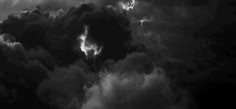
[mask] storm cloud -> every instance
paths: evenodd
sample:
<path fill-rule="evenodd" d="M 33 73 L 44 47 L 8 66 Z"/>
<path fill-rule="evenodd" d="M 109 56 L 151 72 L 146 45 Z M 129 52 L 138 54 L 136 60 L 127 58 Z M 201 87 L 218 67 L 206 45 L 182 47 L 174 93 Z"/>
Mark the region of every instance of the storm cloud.
<path fill-rule="evenodd" d="M 234 44 L 235 26 L 234 16 L 235 9 L 230 5 L 231 1 L 207 0 L 137 0 L 133 8 L 129 10 L 122 9 L 121 2 L 126 3 L 132 1 L 128 0 L 7 0 L 0 0 L 0 8 L 4 13 L 0 14 L 0 18 L 4 14 L 4 18 L 0 23 L 0 106 L 9 109 L 16 108 L 35 109 L 152 109 L 208 109 L 214 107 L 219 107 L 223 108 L 233 106 L 229 98 L 234 98 L 235 76 L 235 67 L 231 64 L 235 62 Z M 101 51 L 96 55 L 86 55 L 81 48 L 84 40 L 87 47 L 93 47 L 91 44 L 101 47 Z M 82 35 L 86 35 L 86 39 L 80 40 Z M 89 53 L 93 54 L 93 49 L 90 49 Z M 13 12 L 4 11 L 9 9 Z"/>
<path fill-rule="evenodd" d="M 86 94 L 87 98 L 87 101 L 83 104 L 82 109 L 147 109 L 145 108 L 152 109 L 156 109 L 177 108 L 184 109 L 186 105 L 187 106 L 184 102 L 184 98 L 178 98 L 180 97 L 184 97 L 182 94 L 177 91 L 174 91 L 171 87 L 167 78 L 162 74 L 164 72 L 160 69 L 156 69 L 151 73 L 146 75 L 144 74 L 135 74 L 137 73 L 130 74 L 108 73 L 104 73 L 100 82 L 89 88 Z"/>

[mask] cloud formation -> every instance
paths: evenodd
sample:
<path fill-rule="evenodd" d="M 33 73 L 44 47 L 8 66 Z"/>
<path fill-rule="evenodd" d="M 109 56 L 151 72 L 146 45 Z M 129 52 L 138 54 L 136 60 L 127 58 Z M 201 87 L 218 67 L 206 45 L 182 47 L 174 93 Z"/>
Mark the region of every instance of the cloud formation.
<path fill-rule="evenodd" d="M 13 15 L 9 15 L 8 19 L 4 20 L 0 26 L 3 33 L 8 33 L 14 36 L 16 40 L 22 43 L 25 48 L 32 48 L 39 47 L 45 49 L 58 59 L 63 63 L 70 63 L 74 62 L 77 58 L 81 57 L 83 54 L 81 50 L 77 50 L 74 48 L 79 48 L 80 42 L 76 38 L 83 33 L 85 24 L 89 26 L 88 40 L 97 44 L 103 47 L 103 50 L 100 56 L 100 59 L 105 60 L 109 58 L 116 60 L 126 56 L 129 49 L 129 43 L 131 40 L 131 33 L 129 29 L 130 22 L 127 16 L 122 12 L 115 12 L 115 10 L 111 10 L 108 8 L 96 9 L 93 4 L 84 4 L 79 7 L 75 8 L 71 8 L 67 11 L 62 12 L 55 16 L 51 14 L 44 10 L 38 9 L 31 11 L 26 11 L 17 16 Z"/>
<path fill-rule="evenodd" d="M 155 69 L 152 73 L 148 74 L 134 74 L 136 73 L 127 74 L 111 73 L 103 74 L 101 79 L 100 82 L 94 85 L 90 88 L 88 90 L 86 94 L 87 98 L 86 102 L 83 105 L 81 109 L 169 109 L 173 108 L 178 109 L 184 109 L 183 107 L 178 104 L 182 104 L 178 102 L 182 102 L 184 101 L 180 100 L 179 99 L 177 103 L 178 96 L 182 96 L 184 95 L 179 95 L 179 93 L 174 91 L 171 87 L 167 78 L 163 75 L 163 71 L 160 69 Z"/>
<path fill-rule="evenodd" d="M 10 15 L 0 23 L 0 104 L 9 109 L 15 108 L 34 109 L 119 109 L 174 109 L 186 109 L 199 108 L 203 109 L 208 107 L 229 106 L 227 97 L 233 97 L 235 91 L 229 87 L 235 86 L 234 72 L 236 68 L 230 64 L 235 62 L 234 56 L 234 40 L 230 36 L 235 33 L 234 24 L 230 18 L 224 16 L 233 16 L 228 13 L 236 11 L 220 5 L 220 8 L 228 10 L 220 10 L 212 11 L 205 1 L 197 2 L 194 0 L 137 0 L 137 5 L 131 10 L 127 11 L 119 9 L 118 3 L 120 0 L 85 0 L 86 4 L 77 5 L 74 0 L 62 1 L 64 0 L 27 0 L 6 1 L 0 0 L 0 8 L 17 10 L 22 7 L 24 8 L 33 7 L 16 14 Z M 77 40 L 78 36 L 83 35 L 85 26 L 89 27 L 87 38 L 90 42 L 103 47 L 103 49 L 100 54 L 94 58 L 87 58 L 80 48 L 81 42 Z M 140 20 L 150 18 L 150 20 L 141 24 Z M 226 0 L 218 4 L 227 4 Z M 131 0 L 121 0 L 125 3 Z M 219 85 L 221 81 L 224 85 Z M 210 94 L 214 97 L 206 96 Z M 223 97 L 223 100 L 217 97 Z M 191 104 L 192 100 L 195 104 Z"/>

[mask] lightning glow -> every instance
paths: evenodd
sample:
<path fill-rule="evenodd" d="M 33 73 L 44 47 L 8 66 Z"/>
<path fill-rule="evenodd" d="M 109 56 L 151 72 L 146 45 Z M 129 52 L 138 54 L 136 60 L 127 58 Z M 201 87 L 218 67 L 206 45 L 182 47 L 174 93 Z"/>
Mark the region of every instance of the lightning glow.
<path fill-rule="evenodd" d="M 81 40 L 80 47 L 81 51 L 85 53 L 84 54 L 87 56 L 91 54 L 89 53 L 93 53 L 90 55 L 95 56 L 96 56 L 100 54 L 102 50 L 102 48 L 97 46 L 96 44 L 93 44 L 87 41 L 88 33 L 88 26 L 85 26 L 85 30 L 83 34 L 78 37 L 77 39 Z M 94 52 L 91 52 L 92 51 Z"/>
<path fill-rule="evenodd" d="M 131 0 L 130 2 L 125 3 L 122 1 L 119 2 L 119 4 L 121 7 L 123 9 L 127 11 L 134 9 L 135 5 L 136 5 L 136 1 L 135 0 Z"/>
<path fill-rule="evenodd" d="M 7 39 L 5 34 L 0 34 L 0 44 L 2 44 L 7 46 L 12 49 L 13 49 L 17 46 L 22 46 L 20 42 L 12 42 L 8 39 Z"/>
<path fill-rule="evenodd" d="M 138 21 L 142 24 L 141 25 L 142 27 L 145 22 L 150 22 L 154 19 L 152 17 L 150 18 L 144 18 L 146 17 L 142 18 L 142 19 Z"/>

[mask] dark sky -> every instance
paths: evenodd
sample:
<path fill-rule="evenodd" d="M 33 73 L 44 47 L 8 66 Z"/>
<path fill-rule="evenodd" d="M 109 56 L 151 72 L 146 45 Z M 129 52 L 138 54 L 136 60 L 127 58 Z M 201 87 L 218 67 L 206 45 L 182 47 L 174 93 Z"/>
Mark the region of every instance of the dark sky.
<path fill-rule="evenodd" d="M 235 98 L 236 85 L 234 64 L 236 60 L 235 55 L 236 15 L 235 2 L 232 0 L 137 0 L 134 8 L 128 11 L 122 8 L 119 4 L 131 2 L 128 0 L 0 0 L 0 108 L 9 109 L 17 108 L 30 109 L 173 109 L 201 109 L 230 108 L 235 107 L 234 103 L 231 99 Z M 94 50 L 89 50 L 89 55 L 86 55 L 81 48 L 81 35 L 86 35 L 88 43 L 101 47 L 101 53 L 94 57 Z M 29 11 L 23 13 L 26 8 Z M 143 23 L 140 22 L 145 19 Z"/>

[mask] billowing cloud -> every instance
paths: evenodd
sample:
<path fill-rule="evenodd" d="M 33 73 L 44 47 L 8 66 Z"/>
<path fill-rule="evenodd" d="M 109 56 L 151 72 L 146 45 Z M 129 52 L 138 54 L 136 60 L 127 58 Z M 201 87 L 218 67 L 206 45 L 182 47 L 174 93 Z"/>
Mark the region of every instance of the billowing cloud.
<path fill-rule="evenodd" d="M 22 46 L 21 43 L 12 41 L 13 42 L 9 41 L 12 39 L 9 39 L 10 35 L 5 34 L 1 34 L 0 37 L 0 44 L 6 45 L 8 47 L 13 49 L 17 47 L 18 46 Z"/>
<path fill-rule="evenodd" d="M 180 105 L 184 100 L 182 99 L 186 99 L 182 95 L 177 92 L 174 91 L 170 86 L 168 79 L 163 75 L 163 71 L 160 69 L 155 69 L 152 73 L 148 74 L 134 74 L 136 73 L 130 74 L 108 73 L 103 74 L 101 79 L 100 82 L 94 85 L 90 88 L 88 90 L 86 94 L 87 98 L 86 102 L 83 105 L 81 109 L 169 109 L 173 108 L 178 109 L 185 109 Z M 183 97 L 181 100 L 176 101 L 180 95 L 181 96 Z"/>
<path fill-rule="evenodd" d="M 44 80 L 40 85 L 37 91 L 37 93 L 39 96 L 44 102 L 49 104 L 53 106 L 57 106 L 62 109 L 67 108 L 75 108 L 81 106 L 84 96 L 84 86 L 91 84 L 91 83 L 97 79 L 96 75 L 85 69 L 86 65 L 85 66 L 81 63 L 78 63 L 67 68 L 63 68 L 59 67 L 55 68 L 53 72 L 50 75 L 49 79 Z"/>
<path fill-rule="evenodd" d="M 76 40 L 78 36 L 82 34 L 86 25 L 89 26 L 88 36 L 87 40 L 94 43 L 99 46 L 103 47 L 102 53 L 99 57 L 103 60 L 110 58 L 117 60 L 121 58 L 126 56 L 126 52 L 130 49 L 129 44 L 131 40 L 131 33 L 129 29 L 130 22 L 128 18 L 125 13 L 119 12 L 115 12 L 115 10 L 110 10 L 109 8 L 101 9 L 96 9 L 93 4 L 84 4 L 79 7 L 75 8 L 70 8 L 70 10 L 63 12 L 54 17 L 52 16 L 46 11 L 40 9 L 36 9 L 32 11 L 27 11 L 17 16 L 12 15 L 7 18 L 0 26 L 3 33 L 7 33 L 15 36 L 16 40 L 23 43 L 24 47 L 29 48 L 33 48 L 38 47 L 46 49 L 48 51 L 63 63 L 71 63 L 75 61 L 77 57 L 82 57 L 83 53 L 78 46 L 80 45 L 81 41 Z M 74 48 L 79 48 L 77 50 Z"/>
<path fill-rule="evenodd" d="M 42 64 L 40 60 L 36 59 L 39 57 L 35 56 L 35 59 L 30 59 L 27 54 L 28 50 L 26 50 L 20 42 L 16 42 L 14 36 L 13 36 L 6 34 L 1 34 L 0 37 L 0 62 L 1 60 L 0 67 L 0 75 L 1 80 L 0 84 L 2 89 L 0 89 L 7 92 L 3 94 L 2 91 L 0 95 L 1 101 L 1 103 L 10 108 L 22 106 L 26 100 L 29 104 L 35 105 L 36 107 L 40 106 L 36 103 L 41 103 L 34 91 L 36 91 L 36 88 L 41 81 L 47 77 L 48 69 Z M 33 108 L 33 106 L 28 105 L 29 108 Z M 13 105 L 6 105 L 10 103 Z M 39 100 L 39 101 L 35 102 L 33 101 L 38 100 Z M 22 103 L 18 104 L 20 100 L 21 102 Z"/>
<path fill-rule="evenodd" d="M 196 103 L 192 104 L 194 108 L 206 108 L 219 105 L 226 106 L 224 103 L 229 101 L 226 97 L 222 100 L 217 97 L 225 96 L 222 93 L 230 95 L 236 91 L 230 89 L 235 85 L 233 77 L 235 69 L 230 63 L 234 63 L 234 40 L 229 36 L 235 36 L 234 24 L 228 16 L 235 11 L 232 7 L 225 7 L 228 1 L 210 0 L 201 0 L 197 3 L 196 0 L 136 0 L 136 5 L 129 4 L 133 0 L 0 0 L 0 17 L 5 15 L 6 19 L 0 22 L 0 103 L 9 108 L 40 109 L 155 109 L 192 109 L 192 107 L 188 107 L 192 97 Z M 102 48 L 102 50 L 95 58 L 86 57 L 80 45 L 88 46 L 84 43 L 81 43 L 79 36 L 84 36 L 86 32 L 86 40 L 92 44 Z M 131 8 L 120 9 L 120 3 L 130 5 Z M 224 85 L 218 85 L 219 81 L 224 81 Z M 207 95 L 211 94 L 215 97 L 203 96 L 201 95 Z M 224 10 L 216 9 L 217 5 Z M 233 85 L 226 86 L 229 81 Z M 7 15 L 15 12 L 20 14 Z M 84 28 L 88 26 L 88 31 Z M 205 89 L 210 89 L 206 92 L 205 93 Z M 212 4 L 207 4 L 211 2 L 215 2 Z"/>

